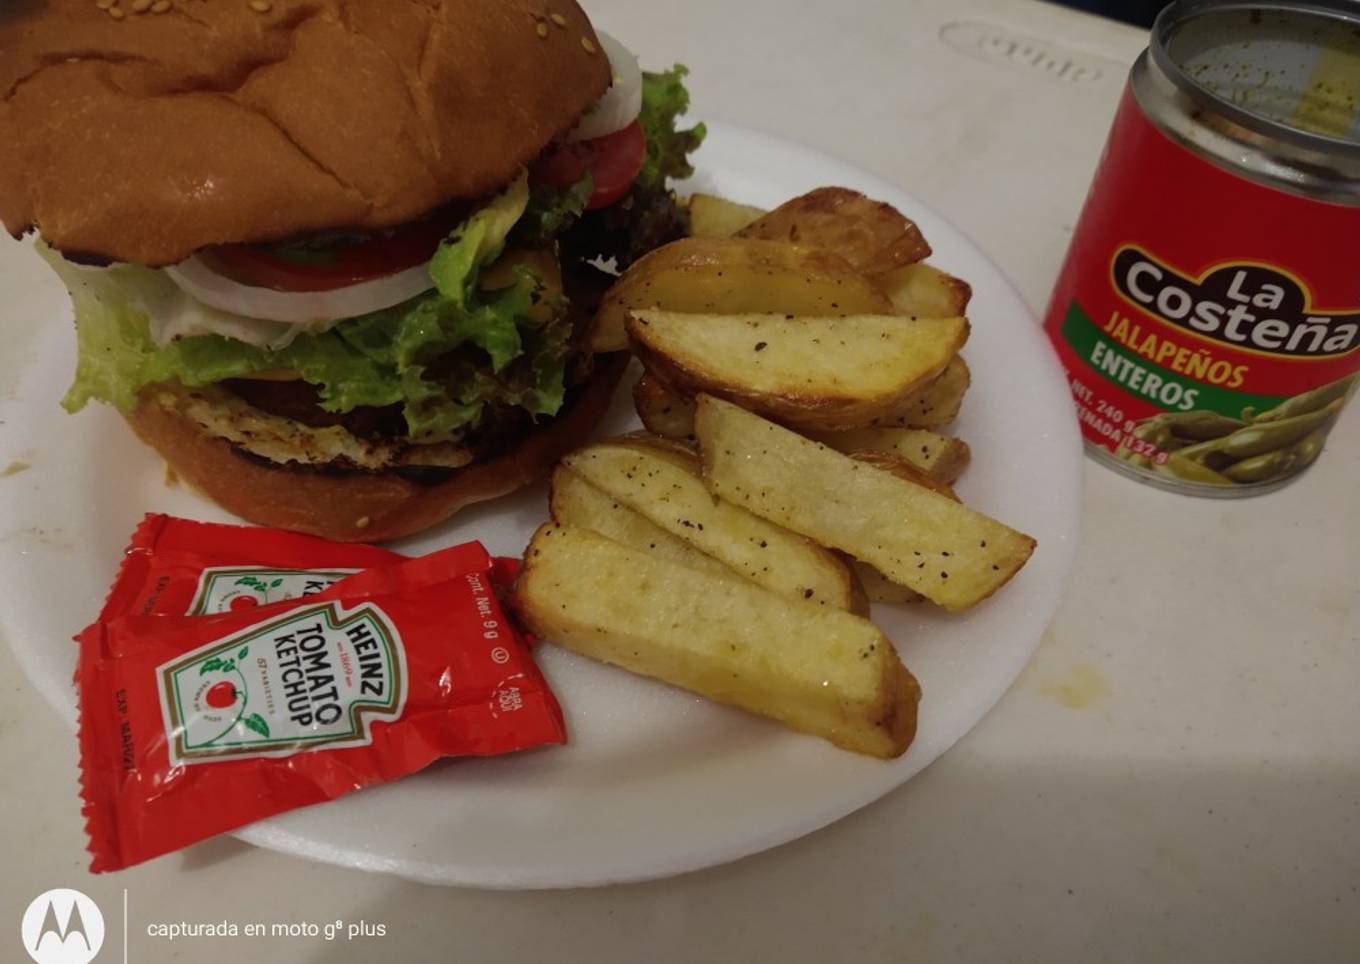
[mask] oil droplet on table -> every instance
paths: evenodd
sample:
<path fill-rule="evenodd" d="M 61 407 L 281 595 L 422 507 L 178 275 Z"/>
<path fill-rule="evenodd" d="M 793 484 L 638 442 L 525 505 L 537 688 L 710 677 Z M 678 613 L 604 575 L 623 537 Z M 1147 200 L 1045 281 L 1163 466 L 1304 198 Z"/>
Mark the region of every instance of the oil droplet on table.
<path fill-rule="evenodd" d="M 1078 663 L 1063 675 L 1048 679 L 1040 685 L 1040 692 L 1068 709 L 1079 710 L 1092 709 L 1111 695 L 1112 691 L 1106 679 L 1095 666 L 1089 663 Z"/>

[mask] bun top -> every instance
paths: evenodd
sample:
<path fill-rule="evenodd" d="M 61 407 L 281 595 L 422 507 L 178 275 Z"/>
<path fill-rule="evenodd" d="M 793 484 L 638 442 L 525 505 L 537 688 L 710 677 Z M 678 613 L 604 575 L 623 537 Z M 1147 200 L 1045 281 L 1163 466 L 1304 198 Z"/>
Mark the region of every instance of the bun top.
<path fill-rule="evenodd" d="M 34 227 L 57 249 L 158 266 L 177 262 L 207 244 L 272 240 L 330 229 L 386 227 L 409 221 L 450 200 L 479 197 L 503 186 L 555 136 L 569 128 L 609 86 L 611 68 L 576 0 L 134 0 L 56 0 L 0 0 L 0 220 L 15 237 Z"/>

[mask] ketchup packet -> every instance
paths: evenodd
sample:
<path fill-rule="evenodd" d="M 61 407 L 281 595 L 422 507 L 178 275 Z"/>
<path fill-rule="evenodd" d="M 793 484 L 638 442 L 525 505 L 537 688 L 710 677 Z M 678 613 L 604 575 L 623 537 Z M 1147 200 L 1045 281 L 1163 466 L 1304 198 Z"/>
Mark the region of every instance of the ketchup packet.
<path fill-rule="evenodd" d="M 369 545 L 335 542 L 280 530 L 192 521 L 159 514 L 148 514 L 134 532 L 123 562 L 100 616 L 101 620 L 134 613 L 182 614 L 197 615 L 243 609 L 318 593 L 342 579 L 370 567 L 393 565 L 407 558 L 391 551 Z"/>
<path fill-rule="evenodd" d="M 345 578 L 319 593 L 197 617 L 182 615 L 209 567 L 196 562 L 189 533 L 220 539 L 227 556 L 313 564 L 310 554 L 323 540 L 234 526 L 194 528 L 203 525 L 150 516 L 140 527 L 100 620 L 77 636 L 83 810 L 94 872 L 116 870 L 295 807 L 317 803 L 418 771 L 442 756 L 489 755 L 566 741 L 561 707 L 499 606 L 492 581 L 514 567 L 495 562 L 477 542 L 406 560 L 382 549 L 386 562 Z M 364 546 L 342 562 L 363 564 Z M 230 546 L 231 531 L 255 544 Z"/>
<path fill-rule="evenodd" d="M 200 615 L 242 610 L 319 593 L 340 581 L 371 567 L 388 566 L 408 560 L 406 556 L 371 545 L 337 542 L 276 529 L 194 521 L 158 514 L 147 514 L 134 532 L 118 574 L 99 617 L 103 621 L 134 613 Z M 498 591 L 513 585 L 521 560 L 495 556 L 489 574 Z"/>

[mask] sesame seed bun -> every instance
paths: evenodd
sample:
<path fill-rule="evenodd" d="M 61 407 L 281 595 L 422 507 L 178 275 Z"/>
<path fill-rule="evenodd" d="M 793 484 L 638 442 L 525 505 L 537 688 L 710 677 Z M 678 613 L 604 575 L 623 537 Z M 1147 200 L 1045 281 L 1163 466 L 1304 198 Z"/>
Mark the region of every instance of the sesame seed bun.
<path fill-rule="evenodd" d="M 215 437 L 174 407 L 158 401 L 165 387 L 144 393 L 140 405 L 126 418 L 139 437 L 158 451 L 176 475 L 232 513 L 257 524 L 293 530 L 334 540 L 374 542 L 401 538 L 437 524 L 467 505 L 505 495 L 545 475 L 564 454 L 582 444 L 605 412 L 627 363 L 626 355 L 599 356 L 591 378 L 571 393 L 562 411 L 520 441 L 512 451 L 452 471 L 446 479 L 429 485 L 394 472 L 328 471 L 273 463 L 246 455 L 224 439 Z"/>
<path fill-rule="evenodd" d="M 574 0 L 348 0 L 171 0 L 139 11 L 127 0 L 103 10 L 92 0 L 16 0 L 0 4 L 0 218 L 15 237 L 35 228 L 59 251 L 159 266 L 173 264 L 208 244 L 267 241 L 336 228 L 379 229 L 409 221 L 451 200 L 480 197 L 502 186 L 607 90 L 611 73 L 588 21 Z"/>

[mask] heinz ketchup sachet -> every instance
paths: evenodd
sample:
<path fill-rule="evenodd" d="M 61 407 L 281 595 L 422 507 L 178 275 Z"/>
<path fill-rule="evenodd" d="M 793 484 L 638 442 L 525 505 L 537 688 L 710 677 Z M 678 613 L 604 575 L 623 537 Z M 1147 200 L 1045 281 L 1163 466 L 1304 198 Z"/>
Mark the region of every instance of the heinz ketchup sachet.
<path fill-rule="evenodd" d="M 413 773 L 444 756 L 497 754 L 566 741 L 561 710 L 525 645 L 499 607 L 493 584 L 506 569 L 475 542 L 407 561 L 395 553 L 244 527 L 210 526 L 152 515 L 139 528 L 100 619 L 77 636 L 82 792 L 94 872 L 117 870 L 263 818 Z"/>

